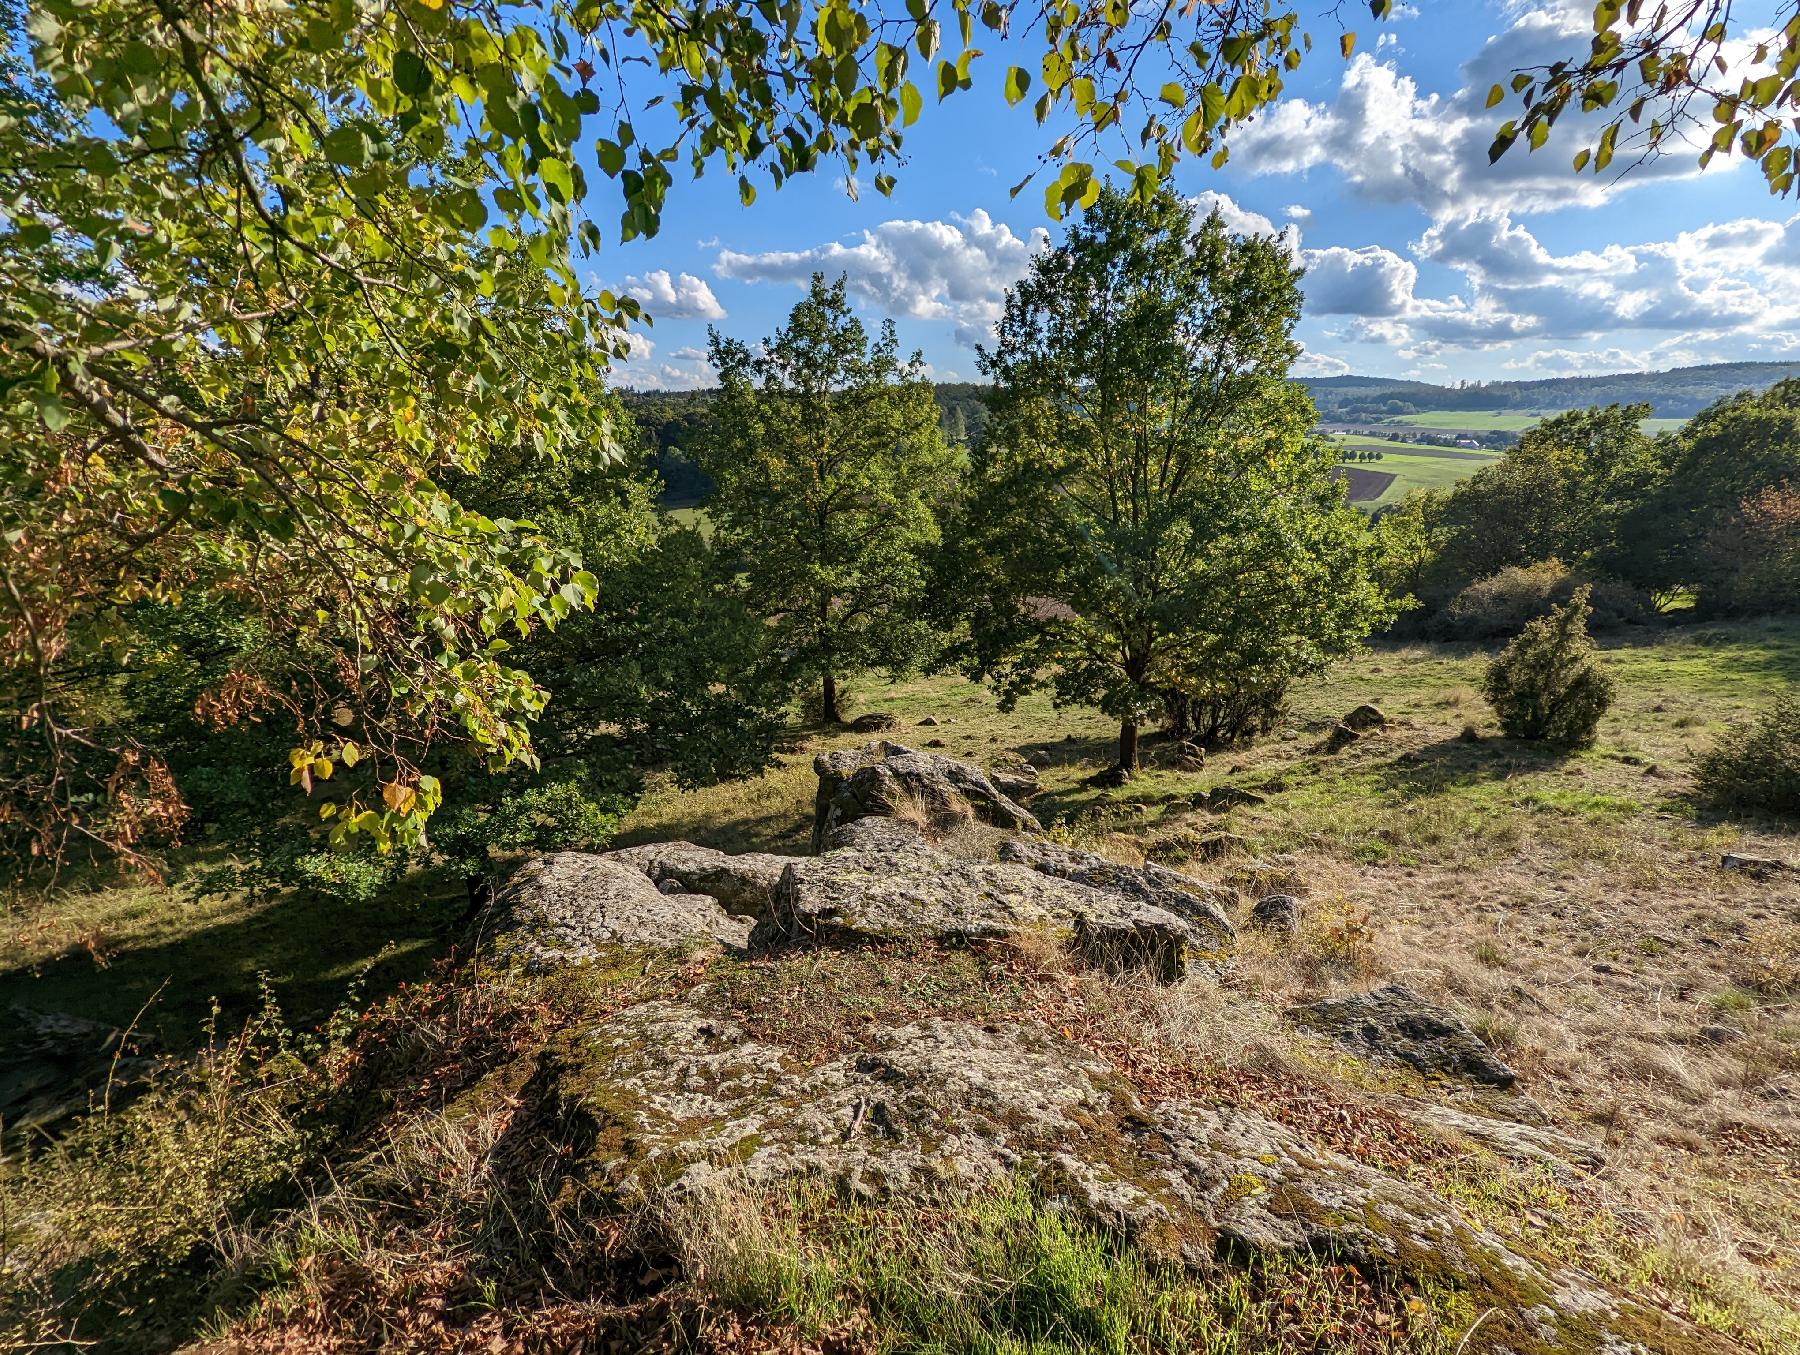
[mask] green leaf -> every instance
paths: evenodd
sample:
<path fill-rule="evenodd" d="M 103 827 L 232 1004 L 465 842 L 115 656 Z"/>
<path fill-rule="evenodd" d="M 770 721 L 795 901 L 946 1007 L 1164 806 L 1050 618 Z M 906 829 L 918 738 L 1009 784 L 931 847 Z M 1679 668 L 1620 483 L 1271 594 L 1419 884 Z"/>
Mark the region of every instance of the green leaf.
<path fill-rule="evenodd" d="M 393 74 L 396 87 L 414 99 L 427 95 L 433 85 L 433 73 L 429 65 L 410 49 L 403 48 L 394 53 Z"/>
<path fill-rule="evenodd" d="M 1003 93 L 1008 104 L 1015 106 L 1024 98 L 1030 86 L 1031 80 L 1029 73 L 1017 66 L 1010 66 L 1006 74 Z"/>
<path fill-rule="evenodd" d="M 569 166 L 563 160 L 552 157 L 541 160 L 538 166 L 539 177 L 560 202 L 567 204 L 575 200 L 574 184 Z"/>
<path fill-rule="evenodd" d="M 904 126 L 911 126 L 918 118 L 922 110 L 922 98 L 916 86 L 910 81 L 902 85 L 900 92 L 900 101 Z"/>
<path fill-rule="evenodd" d="M 1491 88 L 1487 96 L 1485 107 L 1490 109 L 1501 103 L 1505 97 L 1505 92 L 1501 84 L 1495 83 Z"/>

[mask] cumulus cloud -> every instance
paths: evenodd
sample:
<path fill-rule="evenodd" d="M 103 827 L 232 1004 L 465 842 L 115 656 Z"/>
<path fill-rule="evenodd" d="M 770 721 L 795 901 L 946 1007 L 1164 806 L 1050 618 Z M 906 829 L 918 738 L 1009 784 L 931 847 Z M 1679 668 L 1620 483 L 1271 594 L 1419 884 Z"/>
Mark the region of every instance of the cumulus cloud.
<path fill-rule="evenodd" d="M 1410 201 L 1440 220 L 1508 208 L 1515 213 L 1601 203 L 1624 187 L 1697 175 L 1694 157 L 1678 144 L 1624 176 L 1575 175 L 1568 165 L 1573 146 L 1593 144 L 1606 117 L 1571 109 L 1559 121 L 1548 147 L 1535 155 L 1520 144 L 1490 167 L 1487 150 L 1503 117 L 1485 107 L 1487 91 L 1516 71 L 1579 53 L 1591 36 L 1591 6 L 1539 5 L 1518 11 L 1507 31 L 1494 37 L 1462 68 L 1459 88 L 1450 96 L 1426 92 L 1387 55 L 1357 54 L 1347 65 L 1332 101 L 1286 100 L 1234 135 L 1234 163 L 1254 174 L 1294 174 L 1322 166 L 1334 167 L 1360 196 L 1383 202 Z"/>
<path fill-rule="evenodd" d="M 674 349 L 668 361 L 656 360 L 656 342 L 640 330 L 629 330 L 626 335 L 629 351 L 625 358 L 612 361 L 613 385 L 644 390 L 690 390 L 714 385 L 714 374 L 703 351 L 690 346 Z"/>
<path fill-rule="evenodd" d="M 1685 339 L 1729 339 L 1738 350 L 1785 351 L 1800 321 L 1800 215 L 1786 221 L 1748 219 L 1716 223 L 1665 240 L 1556 254 L 1506 212 L 1434 224 L 1411 247 L 1411 259 L 1381 246 L 1319 248 L 1303 251 L 1307 315 L 1343 318 L 1339 339 L 1392 344 L 1405 357 L 1434 355 L 1444 347 L 1486 348 L 1523 339 L 1589 341 L 1620 331 L 1678 334 Z M 1448 296 L 1420 295 L 1417 259 L 1444 266 L 1460 279 Z M 1547 349 L 1547 354 L 1584 352 L 1571 347 Z"/>
<path fill-rule="evenodd" d="M 749 253 L 722 249 L 713 268 L 719 277 L 745 282 L 772 282 L 805 287 L 814 272 L 846 275 L 851 293 L 883 311 L 921 320 L 950 322 L 958 341 L 968 346 L 986 339 L 1002 311 L 1005 289 L 1023 276 L 1032 255 L 1048 246 L 1048 232 L 1040 226 L 1022 237 L 980 208 L 965 216 L 952 214 L 949 220 L 890 220 L 864 231 L 852 241 L 836 241 L 806 249 Z"/>
<path fill-rule="evenodd" d="M 1350 363 L 1337 356 L 1305 350 L 1293 363 L 1291 370 L 1295 375 L 1306 377 L 1329 377 L 1349 374 L 1353 369 Z"/>
<path fill-rule="evenodd" d="M 1522 358 L 1507 361 L 1502 365 L 1506 370 L 1551 376 L 1574 375 L 1596 375 L 1649 370 L 1649 365 L 1644 354 L 1617 347 L 1607 347 L 1593 350 L 1548 349 L 1536 351 Z"/>
<path fill-rule="evenodd" d="M 624 292 L 643 303 L 652 314 L 661 318 L 695 318 L 713 320 L 725 318 L 726 312 L 705 280 L 690 273 L 671 274 L 668 270 L 654 270 L 644 274 L 626 277 Z"/>

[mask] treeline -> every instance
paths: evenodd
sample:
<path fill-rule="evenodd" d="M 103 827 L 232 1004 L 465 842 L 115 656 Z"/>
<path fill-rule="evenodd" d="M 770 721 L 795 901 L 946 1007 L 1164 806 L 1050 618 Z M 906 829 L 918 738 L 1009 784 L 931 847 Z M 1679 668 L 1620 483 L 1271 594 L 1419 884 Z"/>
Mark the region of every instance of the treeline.
<path fill-rule="evenodd" d="M 1356 376 L 1300 379 L 1325 420 L 1342 420 L 1437 411 L 1511 411 L 1532 412 L 1618 404 L 1645 404 L 1648 416 L 1685 418 L 1739 391 L 1760 391 L 1782 380 L 1800 378 L 1800 362 L 1743 362 L 1675 368 L 1667 371 L 1472 383 L 1453 387 L 1424 382 Z"/>
<path fill-rule="evenodd" d="M 1790 378 L 1761 391 L 1739 391 L 1701 411 L 1680 432 L 1651 437 L 1640 431 L 1644 405 L 1610 405 L 1556 415 L 1527 430 L 1509 454 L 1447 492 L 1418 492 L 1378 515 L 1387 584 L 1420 604 L 1400 625 L 1414 632 L 1470 638 L 1504 633 L 1591 582 L 1597 623 L 1641 621 L 1676 608 L 1709 618 L 1792 610 L 1800 603 L 1800 380 Z"/>

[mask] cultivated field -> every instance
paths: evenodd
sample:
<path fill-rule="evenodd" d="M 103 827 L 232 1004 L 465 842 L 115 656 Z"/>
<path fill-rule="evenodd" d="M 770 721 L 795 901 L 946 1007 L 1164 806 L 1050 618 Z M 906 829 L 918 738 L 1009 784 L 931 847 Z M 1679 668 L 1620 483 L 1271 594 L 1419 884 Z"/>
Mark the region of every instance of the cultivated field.
<path fill-rule="evenodd" d="M 1378 506 L 1397 501 L 1414 489 L 1442 490 L 1451 488 L 1498 458 L 1470 454 L 1446 455 L 1431 449 L 1411 447 L 1399 452 L 1393 449 L 1406 444 L 1380 444 L 1379 448 L 1383 453 L 1381 461 L 1341 465 L 1338 469 L 1392 475 L 1392 479 L 1371 499 L 1360 498 L 1353 490 L 1352 500 L 1367 506 Z"/>

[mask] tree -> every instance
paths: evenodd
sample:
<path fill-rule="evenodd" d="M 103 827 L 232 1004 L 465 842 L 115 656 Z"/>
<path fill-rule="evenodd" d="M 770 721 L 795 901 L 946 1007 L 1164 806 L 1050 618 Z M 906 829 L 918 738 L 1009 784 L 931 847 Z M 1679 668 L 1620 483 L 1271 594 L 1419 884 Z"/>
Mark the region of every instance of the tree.
<path fill-rule="evenodd" d="M 1685 587 L 1699 589 L 1701 607 L 1728 612 L 1740 600 L 1758 606 L 1740 591 L 1735 576 L 1743 561 L 1735 552 L 1721 549 L 1745 503 L 1781 483 L 1800 483 L 1800 380 L 1789 379 L 1758 393 L 1744 391 L 1720 400 L 1700 412 L 1664 444 L 1656 481 L 1632 504 L 1620 523 L 1617 569 L 1635 583 L 1654 592 L 1672 592 Z"/>
<path fill-rule="evenodd" d="M 1447 537 L 1435 567 L 1421 582 L 1432 603 L 1441 604 L 1470 583 L 1509 568 L 1555 558 L 1580 568 L 1612 568 L 1621 551 L 1620 518 L 1656 479 L 1659 461 L 1655 442 L 1640 430 L 1650 406 L 1639 404 L 1577 410 L 1550 417 L 1526 430 L 1503 458 L 1457 485 L 1443 502 L 1438 524 Z"/>
<path fill-rule="evenodd" d="M 1060 702 L 1094 705 L 1119 721 L 1118 767 L 1137 767 L 1139 729 L 1171 692 L 1205 700 L 1317 670 L 1391 612 L 1369 577 L 1369 530 L 1330 473 L 1336 450 L 1308 435 L 1315 414 L 1304 393 L 1285 378 L 1298 349 L 1290 337 L 1300 309 L 1299 270 L 1278 238 L 1230 236 L 1217 212 L 1196 226 L 1192 205 L 1166 190 L 1141 203 L 1108 189 L 1056 249 L 1036 257 L 1025 280 L 1009 291 L 996 345 L 977 359 L 993 383 L 986 440 L 978 451 L 959 567 L 971 590 L 971 667 L 996 682 L 1005 701 L 1047 684 Z"/>
<path fill-rule="evenodd" d="M 949 492 L 953 462 L 940 433 L 938 409 L 918 355 L 902 363 L 891 321 L 873 343 L 847 303 L 844 279 L 831 284 L 815 274 L 807 297 L 794 307 L 785 326 L 755 348 L 713 332 L 709 351 L 722 386 L 701 461 L 718 488 L 708 507 L 716 524 L 715 545 L 741 572 L 744 589 L 771 623 L 770 638 L 794 680 L 816 683 L 823 720 L 840 723 L 841 679 L 875 666 L 903 671 L 917 663 L 929 634 L 922 609 L 931 550 L 938 541 L 937 511 Z"/>

